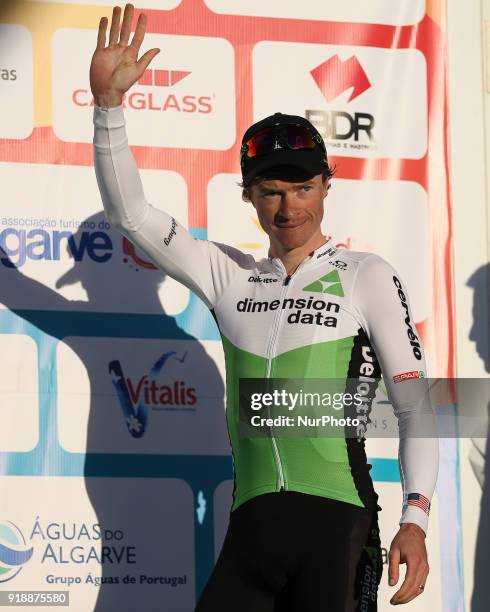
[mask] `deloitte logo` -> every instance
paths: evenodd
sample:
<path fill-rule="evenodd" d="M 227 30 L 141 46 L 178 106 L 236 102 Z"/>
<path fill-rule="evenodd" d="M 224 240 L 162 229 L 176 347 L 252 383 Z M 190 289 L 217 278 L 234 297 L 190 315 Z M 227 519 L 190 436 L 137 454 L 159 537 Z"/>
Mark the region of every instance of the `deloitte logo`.
<path fill-rule="evenodd" d="M 20 529 L 10 521 L 0 523 L 0 583 L 9 581 L 15 577 L 21 570 L 24 565 L 31 559 L 33 552 L 33 547 L 28 547 L 24 537 Z"/>
<path fill-rule="evenodd" d="M 303 291 L 326 293 L 340 297 L 344 297 L 344 294 L 338 270 L 333 270 L 312 283 L 304 287 Z"/>

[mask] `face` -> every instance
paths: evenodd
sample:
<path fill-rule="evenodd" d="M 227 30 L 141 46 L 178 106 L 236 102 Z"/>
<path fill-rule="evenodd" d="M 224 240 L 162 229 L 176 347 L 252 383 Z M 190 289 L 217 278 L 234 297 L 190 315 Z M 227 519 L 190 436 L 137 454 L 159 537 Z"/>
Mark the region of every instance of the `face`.
<path fill-rule="evenodd" d="M 278 253 L 305 246 L 311 246 L 315 249 L 321 242 L 314 244 L 322 239 L 320 226 L 323 216 L 324 209 L 323 202 L 329 186 L 327 181 L 322 181 L 322 175 L 318 174 L 310 179 L 298 182 L 276 179 L 264 179 L 258 183 L 251 186 L 249 190 L 249 197 L 256 210 L 260 224 L 269 237 L 273 251 Z"/>

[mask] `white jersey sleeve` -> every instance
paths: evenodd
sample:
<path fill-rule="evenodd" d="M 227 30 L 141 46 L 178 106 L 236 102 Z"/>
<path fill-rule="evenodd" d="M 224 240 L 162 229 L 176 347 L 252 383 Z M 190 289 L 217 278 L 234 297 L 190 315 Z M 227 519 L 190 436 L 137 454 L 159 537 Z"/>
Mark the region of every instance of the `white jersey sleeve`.
<path fill-rule="evenodd" d="M 106 109 L 94 106 L 94 168 L 106 215 L 110 223 L 146 254 L 160 268 L 193 291 L 211 308 L 215 305 L 238 268 L 252 268 L 255 263 L 253 257 L 229 246 L 196 239 L 173 217 L 146 201 L 140 176 L 136 163 L 128 144 L 123 106 Z"/>
<path fill-rule="evenodd" d="M 377 355 L 389 397 L 398 420 L 400 442 L 398 456 L 403 492 L 402 515 L 399 523 L 414 522 L 427 532 L 430 503 L 435 487 L 438 473 L 439 450 L 434 413 L 430 401 L 424 352 L 418 336 L 405 287 L 399 275 L 387 261 L 376 255 L 370 255 L 360 263 L 353 291 L 353 303 Z"/>

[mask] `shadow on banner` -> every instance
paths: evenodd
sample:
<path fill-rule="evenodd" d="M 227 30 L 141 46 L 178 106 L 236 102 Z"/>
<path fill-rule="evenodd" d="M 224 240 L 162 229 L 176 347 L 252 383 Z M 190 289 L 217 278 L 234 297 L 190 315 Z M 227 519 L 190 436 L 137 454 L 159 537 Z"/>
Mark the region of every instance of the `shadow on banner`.
<path fill-rule="evenodd" d="M 488 569 L 490 565 L 490 466 L 487 460 L 488 452 L 489 429 L 486 438 L 476 437 L 471 438 L 472 445 L 468 458 L 482 491 L 474 563 L 474 583 L 471 601 L 471 612 L 486 612 L 490 606 L 490 584 L 488 578 Z M 490 373 L 490 353 L 488 343 L 490 339 L 490 319 L 488 318 L 489 296 L 487 289 L 490 276 L 490 263 L 477 269 L 468 280 L 467 285 L 474 290 L 473 303 L 473 322 L 469 339 L 474 342 L 478 354 L 484 363 L 486 372 Z M 490 396 L 487 400 L 487 409 L 490 413 Z"/>
<path fill-rule="evenodd" d="M 193 491 L 178 475 L 179 467 L 188 455 L 230 455 L 224 408 L 224 386 L 218 367 L 204 345 L 176 325 L 175 319 L 165 313 L 157 291 L 167 276 L 137 258 L 130 263 L 120 236 L 112 229 L 114 250 L 112 259 L 117 265 L 96 265 L 88 258 L 77 258 L 75 246 L 80 244 L 84 227 L 97 225 L 106 218 L 102 212 L 85 219 L 79 230 L 66 241 L 74 265 L 56 281 L 57 290 L 80 282 L 88 300 L 70 300 L 19 270 L 12 253 L 2 252 L 0 300 L 9 308 L 48 334 L 61 340 L 57 354 L 57 417 L 53 423 L 57 428 L 60 445 L 69 452 L 86 454 L 84 474 L 86 490 L 102 533 L 123 532 L 122 541 L 99 541 L 102 558 L 95 610 L 101 612 L 141 609 L 141 596 L 145 593 L 145 610 L 182 609 L 182 594 L 167 585 L 155 587 L 136 581 L 135 589 L 120 587 L 123 575 L 186 575 L 190 589 L 186 597 L 193 602 L 195 593 L 195 508 Z M 109 302 L 133 305 L 133 312 L 107 314 L 104 305 Z M 66 511 L 71 506 L 60 499 L 67 524 L 73 521 Z M 31 305 L 43 311 L 19 309 L 18 303 Z M 109 582 L 115 575 L 120 578 L 117 587 Z M 164 474 L 160 468 L 162 455 L 166 458 Z M 201 499 L 201 512 L 204 517 L 206 500 Z M 82 565 L 76 571 L 82 575 Z"/>

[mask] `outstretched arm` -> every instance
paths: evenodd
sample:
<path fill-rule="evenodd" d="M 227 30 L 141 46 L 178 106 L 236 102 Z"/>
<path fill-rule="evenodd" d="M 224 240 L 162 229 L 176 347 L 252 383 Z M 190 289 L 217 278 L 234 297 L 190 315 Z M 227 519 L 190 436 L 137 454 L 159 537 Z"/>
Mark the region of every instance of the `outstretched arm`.
<path fill-rule="evenodd" d="M 131 4 L 126 4 L 121 30 L 119 29 L 120 7 L 114 7 L 108 45 L 105 46 L 107 18 L 103 17 L 100 22 L 97 44 L 92 60 L 90 71 L 90 80 L 95 102 L 94 113 L 94 164 L 96 176 L 106 215 L 109 221 L 146 254 L 156 265 L 199 295 L 210 308 L 215 304 L 228 284 L 237 266 L 246 267 L 253 265 L 253 258 L 229 247 L 202 240 L 197 240 L 175 219 L 163 211 L 154 207 L 146 201 L 141 180 L 136 163 L 128 144 L 123 106 L 123 94 L 139 79 L 150 62 L 160 50 L 152 49 L 136 60 L 145 33 L 146 17 L 144 13 L 140 13 L 132 42 L 128 45 L 134 8 Z"/>

